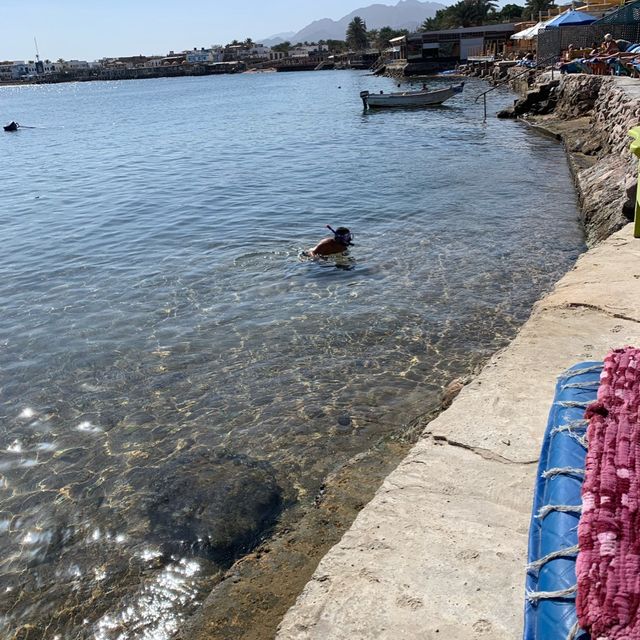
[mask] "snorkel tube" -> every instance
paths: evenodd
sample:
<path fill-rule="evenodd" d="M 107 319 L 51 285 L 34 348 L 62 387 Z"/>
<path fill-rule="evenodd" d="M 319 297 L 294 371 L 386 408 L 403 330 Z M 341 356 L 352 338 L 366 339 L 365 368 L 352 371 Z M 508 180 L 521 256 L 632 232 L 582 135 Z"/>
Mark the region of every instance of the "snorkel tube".
<path fill-rule="evenodd" d="M 334 230 L 331 226 L 327 224 L 326 226 L 334 235 L 334 239 L 341 244 L 347 246 L 354 246 L 354 243 L 352 241 L 352 235 L 350 231 L 346 230 L 346 232 L 338 231 Z"/>

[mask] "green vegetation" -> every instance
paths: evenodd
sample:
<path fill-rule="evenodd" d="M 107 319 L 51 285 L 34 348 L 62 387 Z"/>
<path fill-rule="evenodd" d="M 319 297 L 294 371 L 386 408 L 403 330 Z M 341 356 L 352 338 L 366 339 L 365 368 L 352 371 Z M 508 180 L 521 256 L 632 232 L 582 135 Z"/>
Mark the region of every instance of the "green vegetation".
<path fill-rule="evenodd" d="M 436 12 L 435 16 L 424 21 L 419 30 L 424 31 L 429 31 L 462 27 L 481 26 L 479 25 L 512 21 L 521 18 L 522 14 L 529 15 L 529 3 L 545 3 L 549 4 L 552 0 L 527 0 L 527 8 L 514 4 L 506 4 L 501 11 L 496 11 L 497 3 L 493 0 L 459 0 L 457 3 Z"/>
<path fill-rule="evenodd" d="M 272 51 L 287 53 L 291 47 L 291 43 L 289 41 L 285 41 L 285 42 L 280 43 L 271 47 Z"/>
<path fill-rule="evenodd" d="M 366 49 L 368 45 L 367 31 L 365 22 L 357 15 L 349 24 L 346 33 L 346 41 L 350 49 L 356 51 L 360 51 Z"/>
<path fill-rule="evenodd" d="M 390 45 L 390 40 L 397 37 L 409 34 L 408 30 L 402 29 L 397 30 L 387 26 L 377 30 L 372 29 L 367 31 L 368 42 L 370 47 L 375 48 L 381 51 L 389 47 Z"/>
<path fill-rule="evenodd" d="M 533 16 L 533 19 L 537 19 L 540 12 L 544 12 L 548 10 L 551 5 L 553 4 L 552 0 L 527 0 L 524 9 L 524 16 Z"/>
<path fill-rule="evenodd" d="M 348 49 L 347 43 L 343 40 L 327 39 L 325 43 L 331 53 L 337 53 L 346 52 Z"/>

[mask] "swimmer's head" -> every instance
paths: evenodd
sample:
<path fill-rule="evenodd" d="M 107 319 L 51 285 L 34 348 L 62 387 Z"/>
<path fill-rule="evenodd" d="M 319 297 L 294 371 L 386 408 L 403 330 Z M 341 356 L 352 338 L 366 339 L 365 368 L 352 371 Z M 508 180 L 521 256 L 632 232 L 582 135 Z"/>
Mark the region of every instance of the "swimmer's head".
<path fill-rule="evenodd" d="M 338 242 L 346 246 L 353 246 L 352 240 L 353 236 L 348 228 L 344 227 L 339 227 L 335 230 L 329 225 L 326 227 L 334 233 L 334 239 Z"/>

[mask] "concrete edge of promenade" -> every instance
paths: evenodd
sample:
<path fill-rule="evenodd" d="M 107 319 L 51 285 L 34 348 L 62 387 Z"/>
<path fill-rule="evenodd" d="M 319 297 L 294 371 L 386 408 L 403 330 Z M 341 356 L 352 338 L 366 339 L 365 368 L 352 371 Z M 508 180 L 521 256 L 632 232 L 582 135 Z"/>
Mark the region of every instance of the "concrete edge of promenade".
<path fill-rule="evenodd" d="M 574 172 L 583 205 L 587 234 L 593 246 L 539 303 L 512 343 L 494 357 L 448 408 L 427 426 L 419 441 L 359 514 L 350 529 L 321 561 L 312 577 L 280 625 L 277 640 L 359 640 L 517 638 L 522 634 L 526 554 L 532 497 L 538 457 L 557 378 L 567 367 L 584 360 L 602 360 L 609 349 L 629 344 L 640 345 L 640 239 L 633 239 L 632 225 L 616 220 L 612 210 L 621 208 L 634 164 L 628 152 L 621 157 L 621 144 L 628 148 L 625 127 L 640 122 L 640 100 L 626 90 L 624 82 L 604 80 L 590 109 L 588 128 L 592 136 L 601 118 L 599 161 L 574 164 Z M 575 87 L 564 86 L 567 104 L 576 98 L 577 87 L 592 83 L 578 79 Z M 608 205 L 593 213 L 608 178 Z M 616 226 L 623 227 L 602 240 Z M 585 117 L 585 113 L 573 113 L 571 117 Z"/>

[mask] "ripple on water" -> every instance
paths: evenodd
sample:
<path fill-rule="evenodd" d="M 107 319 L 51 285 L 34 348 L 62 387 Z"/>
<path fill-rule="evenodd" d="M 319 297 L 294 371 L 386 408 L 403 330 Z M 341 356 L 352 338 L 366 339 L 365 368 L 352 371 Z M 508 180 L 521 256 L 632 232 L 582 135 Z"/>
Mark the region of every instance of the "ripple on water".
<path fill-rule="evenodd" d="M 351 72 L 325 72 L 0 88 L 4 105 L 41 128 L 0 139 L 0 149 L 13 160 L 5 168 L 0 255 L 0 386 L 2 390 L 0 463 L 0 634 L 114 639 L 169 638 L 233 560 L 264 538 L 289 506 L 312 501 L 329 472 L 433 407 L 445 383 L 467 372 L 512 337 L 539 295 L 567 269 L 583 247 L 572 186 L 561 147 L 512 122 L 482 121 L 482 108 L 472 102 L 480 87 L 473 78 L 447 108 L 363 115 L 358 91 L 389 89 L 392 81 Z M 347 261 L 300 261 L 299 253 L 324 236 L 325 224 L 349 226 L 357 236 Z M 512 96 L 495 91 L 490 108 L 504 107 Z"/>

